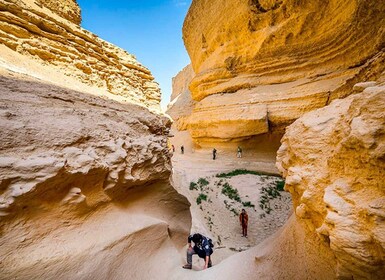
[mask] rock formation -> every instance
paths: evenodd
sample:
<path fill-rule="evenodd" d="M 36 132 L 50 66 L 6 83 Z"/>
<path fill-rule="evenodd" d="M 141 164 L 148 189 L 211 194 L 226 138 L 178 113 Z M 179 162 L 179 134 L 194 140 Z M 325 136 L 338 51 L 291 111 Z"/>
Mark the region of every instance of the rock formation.
<path fill-rule="evenodd" d="M 161 263 L 163 271 L 179 265 L 178 257 L 166 264 L 162 261 L 164 255 L 177 254 L 181 246 L 185 244 L 185 237 L 189 230 L 190 215 L 187 201 L 172 188 L 169 182 L 171 168 L 166 135 L 170 125 L 168 118 L 149 113 L 146 109 L 133 105 L 124 104 L 91 96 L 14 74 L 8 74 L 0 71 L 1 95 L 1 117 L 0 198 L 0 260 L 1 279 L 43 279 L 62 278 L 122 279 L 128 275 L 138 279 L 149 279 L 157 273 Z M 153 266 L 144 268 L 145 263 L 153 262 Z M 132 267 L 140 262 L 144 266 Z"/>
<path fill-rule="evenodd" d="M 0 279 L 155 279 L 162 275 L 171 275 L 174 268 L 181 266 L 179 257 L 170 259 L 170 255 L 178 256 L 192 223 L 188 201 L 176 192 L 170 183 L 171 166 L 167 138 L 172 123 L 167 117 L 154 113 L 159 104 L 159 90 L 149 71 L 135 60 L 133 56 L 73 24 L 80 21 L 79 9 L 74 1 L 15 1 L 0 1 L 0 139 Z M 128 102 L 118 102 L 111 98 L 123 94 Z"/>
<path fill-rule="evenodd" d="M 374 82 L 357 84 L 354 88 L 358 93 L 341 100 L 335 100 L 327 107 L 308 113 L 288 127 L 277 156 L 278 167 L 286 178 L 286 188 L 292 194 L 296 216 L 309 230 L 318 234 L 319 239 L 329 246 L 337 261 L 337 275 L 339 279 L 382 279 L 385 274 L 385 188 L 383 181 L 385 169 L 385 78 L 382 85 L 373 86 Z"/>
<path fill-rule="evenodd" d="M 327 105 L 334 99 L 344 97 L 351 93 L 353 85 L 362 81 L 375 80 L 385 67 L 385 3 L 381 1 L 366 1 L 362 0 L 348 1 L 300 1 L 294 0 L 274 1 L 256 0 L 244 1 L 194 0 L 186 17 L 183 28 L 183 37 L 195 74 L 190 85 L 192 99 L 197 102 L 190 117 L 182 118 L 178 127 L 189 130 L 196 143 L 211 142 L 236 141 L 268 133 L 283 133 L 285 127 L 307 112 Z"/>
<path fill-rule="evenodd" d="M 0 43 L 21 54 L 26 58 L 31 57 L 41 64 L 50 65 L 51 71 L 56 70 L 74 78 L 83 83 L 98 88 L 127 100 L 154 110 L 159 110 L 160 90 L 150 71 L 136 60 L 134 56 L 108 42 L 102 40 L 95 35 L 83 29 L 78 25 L 81 19 L 79 8 L 74 0 L 58 1 L 50 1 L 42 0 L 38 1 L 26 0 L 21 1 L 13 0 L 1 0 L 0 5 Z M 44 74 L 43 80 L 47 80 Z"/>

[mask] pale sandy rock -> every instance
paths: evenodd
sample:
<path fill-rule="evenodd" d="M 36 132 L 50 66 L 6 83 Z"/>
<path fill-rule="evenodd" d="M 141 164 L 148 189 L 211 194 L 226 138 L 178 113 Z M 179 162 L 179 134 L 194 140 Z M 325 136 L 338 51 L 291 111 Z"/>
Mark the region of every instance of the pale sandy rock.
<path fill-rule="evenodd" d="M 191 65 L 187 65 L 184 69 L 177 74 L 172 80 L 172 93 L 170 103 L 168 104 L 166 113 L 171 116 L 174 121 L 174 125 L 177 129 L 181 130 L 184 125 L 184 119 L 191 114 L 193 106 L 195 102 L 191 99 L 191 94 L 188 87 L 194 75 Z"/>
<path fill-rule="evenodd" d="M 297 216 L 308 229 L 318 233 L 320 239 L 327 243 L 337 260 L 337 278 L 342 279 L 381 279 L 385 273 L 385 204 L 385 187 L 383 180 L 385 173 L 385 144 L 383 136 L 385 132 L 385 89 L 380 86 L 375 87 L 367 87 L 363 93 L 350 96 L 342 100 L 335 100 L 327 107 L 308 113 L 288 127 L 277 157 L 277 165 L 286 178 L 286 189 L 291 192 Z"/>
<path fill-rule="evenodd" d="M 377 85 L 377 82 L 373 81 L 368 81 L 370 82 L 364 82 L 355 84 L 353 88 L 354 91 L 357 92 L 361 92 L 365 90 L 365 89 L 369 87 L 373 87 Z"/>
<path fill-rule="evenodd" d="M 12 60 L 16 60 L 16 53 L 21 54 L 27 59 L 32 58 L 40 63 L 50 67 L 53 71 L 57 71 L 69 76 L 82 83 L 121 97 L 129 101 L 149 108 L 153 110 L 160 110 L 159 104 L 160 100 L 160 90 L 150 71 L 138 62 L 134 56 L 119 48 L 99 38 L 94 34 L 81 28 L 78 24 L 80 20 L 80 13 L 78 5 L 73 0 L 59 1 L 1 0 L 0 5 L 0 44 L 7 46 L 9 50 L 0 57 L 10 64 L 14 64 Z"/>
<path fill-rule="evenodd" d="M 293 0 L 277 1 L 244 1 L 194 0 L 186 17 L 183 28 L 183 37 L 195 74 L 190 84 L 192 99 L 198 102 L 193 109 L 191 117 L 179 119 L 184 124 L 178 124 L 179 128 L 189 130 L 195 142 L 210 141 L 233 141 L 245 137 L 252 137 L 268 131 L 280 133 L 284 132 L 284 128 L 305 113 L 325 106 L 335 99 L 351 94 L 353 86 L 358 82 L 376 80 L 384 69 L 385 56 L 383 49 L 385 38 L 385 3 L 381 1 L 327 1 L 297 1 Z M 259 121 L 251 117 L 244 119 L 246 106 L 258 116 L 265 114 L 269 126 L 255 130 L 255 122 Z M 239 122 L 226 121 L 229 115 L 234 119 L 238 118 Z M 218 138 L 218 129 L 228 132 Z M 245 127 L 253 127 L 247 133 L 243 132 Z"/>
<path fill-rule="evenodd" d="M 195 74 L 192 68 L 191 64 L 189 64 L 179 72 L 176 76 L 172 78 L 172 93 L 170 98 L 170 102 L 171 102 L 179 95 L 189 91 L 189 85 Z"/>
<path fill-rule="evenodd" d="M 154 279 L 159 275 L 170 275 L 173 269 L 180 266 L 180 258 L 169 259 L 170 255 L 178 256 L 190 229 L 191 221 L 188 201 L 176 192 L 170 184 L 169 179 L 171 172 L 170 154 L 167 145 L 167 136 L 171 123 L 167 117 L 157 115 L 140 106 L 125 104 L 60 87 L 16 73 L 5 71 L 0 69 L 0 93 L 1 98 L 0 115 L 1 152 L 0 157 L 0 265 L 0 279 L 127 279 Z"/>

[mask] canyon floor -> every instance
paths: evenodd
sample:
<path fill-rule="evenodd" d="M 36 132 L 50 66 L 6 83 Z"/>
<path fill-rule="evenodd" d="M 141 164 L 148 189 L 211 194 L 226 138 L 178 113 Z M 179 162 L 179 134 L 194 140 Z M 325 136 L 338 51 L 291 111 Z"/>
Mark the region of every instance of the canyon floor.
<path fill-rule="evenodd" d="M 258 153 L 245 150 L 242 158 L 237 158 L 235 153 L 218 150 L 217 159 L 213 161 L 210 150 L 194 150 L 187 147 L 184 154 L 180 153 L 179 145 L 177 150 L 173 156 L 173 179 L 175 188 L 188 199 L 191 204 L 190 210 L 192 215 L 192 227 L 191 232 L 199 232 L 213 239 L 215 246 L 212 258 L 214 267 L 227 258 L 240 252 L 248 250 L 272 235 L 285 224 L 292 212 L 292 205 L 290 194 L 284 191 L 276 192 L 272 196 L 266 193 L 276 188 L 277 183 L 283 180 L 276 175 L 277 171 L 274 163 L 275 157 L 274 153 Z M 247 210 L 249 217 L 248 238 L 242 237 L 241 229 L 238 216 L 242 208 Z M 224 188 L 235 191 L 240 195 L 238 199 L 232 199 L 222 192 Z M 194 257 L 193 270 L 202 270 L 204 262 L 200 258 Z M 185 247 L 181 252 L 181 264 L 185 263 Z M 260 203 L 264 195 L 266 200 L 266 206 Z M 260 175 L 252 171 L 263 171 Z M 227 174 L 236 170 L 235 174 Z M 247 172 L 242 172 L 238 170 L 247 170 Z M 261 206 L 267 207 L 262 210 Z"/>

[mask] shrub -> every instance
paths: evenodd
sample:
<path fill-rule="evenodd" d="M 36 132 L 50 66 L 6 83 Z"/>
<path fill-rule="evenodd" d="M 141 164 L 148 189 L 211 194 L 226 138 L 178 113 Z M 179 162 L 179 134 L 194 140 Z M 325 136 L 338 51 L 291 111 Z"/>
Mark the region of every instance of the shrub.
<path fill-rule="evenodd" d="M 226 173 L 221 173 L 216 175 L 216 177 L 221 178 L 233 177 L 234 176 L 248 174 L 257 175 L 261 176 L 262 175 L 267 175 L 275 177 L 280 177 L 279 175 L 271 174 L 263 172 L 254 171 L 243 169 L 236 169 L 236 170 Z"/>
<path fill-rule="evenodd" d="M 198 183 L 201 187 L 206 186 L 210 183 L 204 178 L 199 178 Z"/>
<path fill-rule="evenodd" d="M 242 202 L 242 205 L 245 207 L 250 207 L 254 208 L 256 206 L 249 201 L 245 201 L 247 202 Z"/>
<path fill-rule="evenodd" d="M 189 188 L 191 190 L 197 190 L 198 188 L 197 189 L 197 184 L 195 182 L 191 182 Z"/>
<path fill-rule="evenodd" d="M 230 211 L 233 212 L 235 216 L 238 216 L 239 214 L 237 210 L 233 208 L 231 208 Z"/>
<path fill-rule="evenodd" d="M 237 189 L 233 188 L 231 185 L 226 182 L 223 186 L 222 189 L 222 194 L 226 195 L 228 197 L 233 200 L 238 201 L 236 202 L 241 202 L 241 200 Z"/>
<path fill-rule="evenodd" d="M 284 191 L 285 181 L 283 180 L 278 181 L 276 182 L 276 186 L 278 191 Z"/>
<path fill-rule="evenodd" d="M 206 195 L 202 193 L 200 194 L 199 195 L 196 200 L 197 205 L 200 205 L 202 201 L 207 201 L 207 195 Z"/>

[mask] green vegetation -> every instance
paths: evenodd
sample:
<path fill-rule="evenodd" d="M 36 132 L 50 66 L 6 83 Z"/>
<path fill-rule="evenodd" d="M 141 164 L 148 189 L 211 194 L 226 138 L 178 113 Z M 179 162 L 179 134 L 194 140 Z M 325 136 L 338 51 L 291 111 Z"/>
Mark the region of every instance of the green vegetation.
<path fill-rule="evenodd" d="M 196 200 L 197 205 L 200 205 L 202 201 L 207 201 L 207 195 L 202 193 L 200 194 L 199 195 Z"/>
<path fill-rule="evenodd" d="M 191 182 L 189 188 L 191 190 L 198 190 L 197 184 L 195 182 Z"/>
<path fill-rule="evenodd" d="M 204 178 L 199 178 L 197 183 L 202 187 L 206 186 L 210 183 Z"/>
<path fill-rule="evenodd" d="M 253 175 L 257 175 L 261 176 L 262 175 L 266 175 L 276 177 L 280 177 L 279 175 L 271 174 L 263 172 L 254 171 L 243 169 L 237 169 L 228 173 L 221 173 L 216 175 L 216 177 L 221 178 L 226 178 L 235 176 L 240 175 L 249 174 Z"/>
<path fill-rule="evenodd" d="M 270 185 L 267 187 L 262 187 L 261 192 L 261 196 L 259 201 L 259 205 L 261 209 L 265 211 L 266 214 L 270 214 L 272 210 L 270 206 L 270 200 L 281 197 L 280 191 L 283 190 L 284 182 L 284 181 L 280 180 L 282 181 L 277 181 L 275 185 Z"/>
<path fill-rule="evenodd" d="M 278 181 L 276 182 L 276 186 L 278 191 L 284 191 L 285 181 L 283 180 Z"/>
<path fill-rule="evenodd" d="M 230 211 L 234 213 L 235 216 L 238 216 L 239 214 L 239 213 L 235 208 L 231 208 Z"/>
<path fill-rule="evenodd" d="M 256 206 L 249 201 L 245 201 L 247 202 L 242 202 L 242 205 L 245 207 L 249 207 L 253 208 Z"/>
<path fill-rule="evenodd" d="M 223 186 L 222 189 L 222 194 L 226 195 L 228 197 L 233 200 L 238 201 L 236 202 L 241 202 L 241 200 L 237 189 L 233 188 L 231 185 L 226 182 Z"/>

